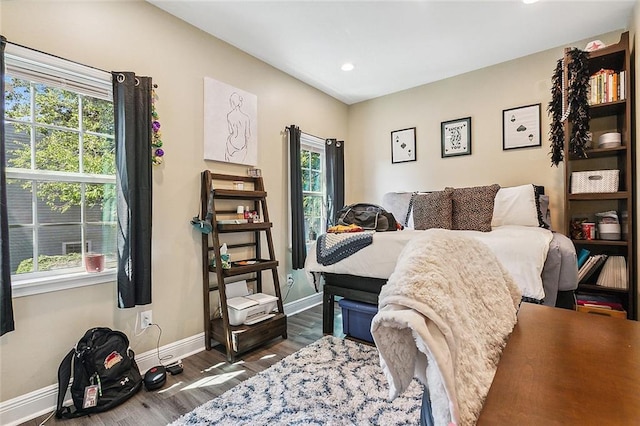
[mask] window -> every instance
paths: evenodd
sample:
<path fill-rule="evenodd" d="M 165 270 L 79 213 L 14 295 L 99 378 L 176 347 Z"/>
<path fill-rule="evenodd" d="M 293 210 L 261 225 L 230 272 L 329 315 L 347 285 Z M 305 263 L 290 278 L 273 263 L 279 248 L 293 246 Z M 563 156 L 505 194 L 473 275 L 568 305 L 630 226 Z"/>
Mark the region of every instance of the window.
<path fill-rule="evenodd" d="M 325 179 L 325 151 L 324 149 L 325 141 L 319 138 L 303 133 L 301 135 L 301 160 L 303 191 L 303 200 L 305 224 L 305 235 L 308 244 L 312 242 L 318 235 L 325 232 L 326 222 L 326 215 L 325 202 L 326 198 Z"/>
<path fill-rule="evenodd" d="M 6 49 L 5 108 L 7 199 L 9 214 L 9 227 L 12 280 L 15 288 L 35 280 L 80 274 L 88 284 L 82 258 L 88 248 L 105 255 L 108 269 L 116 266 L 116 229 L 114 121 L 110 74 L 39 52 L 9 44 Z"/>

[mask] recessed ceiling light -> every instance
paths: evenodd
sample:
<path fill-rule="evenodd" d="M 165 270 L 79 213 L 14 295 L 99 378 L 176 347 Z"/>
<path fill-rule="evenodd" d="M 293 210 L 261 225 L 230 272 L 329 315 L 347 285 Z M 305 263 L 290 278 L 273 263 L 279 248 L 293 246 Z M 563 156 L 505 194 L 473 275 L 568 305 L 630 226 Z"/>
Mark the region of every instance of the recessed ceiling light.
<path fill-rule="evenodd" d="M 532 4 L 538 2 L 538 0 L 523 0 L 521 1 L 525 4 Z"/>
<path fill-rule="evenodd" d="M 351 63 L 344 63 L 341 67 L 342 70 L 345 71 L 350 71 L 354 69 L 354 65 Z"/>

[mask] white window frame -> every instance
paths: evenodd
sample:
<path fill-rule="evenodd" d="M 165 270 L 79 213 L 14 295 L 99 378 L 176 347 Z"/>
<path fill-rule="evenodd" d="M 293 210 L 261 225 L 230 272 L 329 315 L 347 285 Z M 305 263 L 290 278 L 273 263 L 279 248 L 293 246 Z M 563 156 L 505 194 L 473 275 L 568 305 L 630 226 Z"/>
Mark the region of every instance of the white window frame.
<path fill-rule="evenodd" d="M 320 169 L 322 173 L 322 206 L 321 229 L 316 230 L 318 236 L 326 231 L 326 214 L 327 216 L 326 207 L 327 196 L 326 187 L 326 161 L 325 140 L 318 137 L 301 132 L 300 145 L 300 149 L 320 153 L 321 155 L 321 164 Z M 316 243 L 315 242 L 308 239 L 309 235 L 305 235 L 305 240 L 308 247 Z M 303 190 L 303 196 L 311 194 L 316 195 L 316 192 L 311 192 Z"/>
<path fill-rule="evenodd" d="M 17 78 L 61 88 L 91 97 L 113 101 L 111 75 L 110 73 L 17 45 L 8 42 L 5 52 L 6 73 Z M 116 281 L 116 268 L 110 268 L 98 273 L 88 273 L 82 268 L 73 268 L 62 272 L 50 271 L 16 275 L 12 275 L 12 294 L 14 298 Z M 69 176 L 62 172 L 40 171 L 7 168 L 6 172 L 7 178 L 35 179 L 42 180 L 47 174 L 56 179 L 84 183 L 115 183 L 115 176 L 107 175 L 74 174 Z"/>

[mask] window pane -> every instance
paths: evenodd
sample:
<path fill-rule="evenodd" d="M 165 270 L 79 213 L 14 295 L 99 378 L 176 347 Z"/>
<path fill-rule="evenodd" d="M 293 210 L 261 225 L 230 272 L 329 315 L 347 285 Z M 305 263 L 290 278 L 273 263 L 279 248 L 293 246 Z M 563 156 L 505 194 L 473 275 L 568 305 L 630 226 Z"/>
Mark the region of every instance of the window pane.
<path fill-rule="evenodd" d="M 5 128 L 5 145 L 7 161 L 7 167 L 18 168 L 31 169 L 31 161 L 30 126 L 7 122 Z"/>
<path fill-rule="evenodd" d="M 81 187 L 79 183 L 59 182 L 40 182 L 37 186 L 38 208 L 38 219 L 40 223 L 68 223 L 73 222 L 77 223 L 81 221 L 81 213 L 80 209 L 81 197 Z"/>
<path fill-rule="evenodd" d="M 85 134 L 83 141 L 83 165 L 85 173 L 100 174 L 115 174 L 115 142 L 113 138 L 109 138 Z"/>
<path fill-rule="evenodd" d="M 310 166 L 310 152 L 306 150 L 301 150 L 301 167 L 304 171 L 304 169 L 308 169 Z"/>
<path fill-rule="evenodd" d="M 308 218 L 312 216 L 313 204 L 313 199 L 314 197 L 306 195 L 303 198 L 303 214 L 305 218 Z"/>
<path fill-rule="evenodd" d="M 38 248 L 39 250 L 37 271 L 45 271 L 78 267 L 82 266 L 82 256 L 78 253 L 72 253 L 64 254 L 64 248 L 65 244 L 81 242 L 81 225 L 53 225 L 51 226 L 41 226 L 38 230 Z"/>
<path fill-rule="evenodd" d="M 114 134 L 114 124 L 113 103 L 100 99 L 87 97 L 83 99 L 83 129 L 92 132 L 106 134 Z"/>
<path fill-rule="evenodd" d="M 7 179 L 7 193 L 8 217 L 9 225 L 29 225 L 33 223 L 33 212 L 31 207 L 33 199 L 32 192 L 32 182 L 30 181 L 14 179 Z M 12 248 L 13 246 L 13 240 L 9 240 Z M 13 248 L 11 250 L 11 256 L 13 256 Z"/>
<path fill-rule="evenodd" d="M 35 87 L 35 113 L 36 123 L 60 126 L 74 129 L 78 129 L 79 125 L 78 114 L 78 95 L 63 89 L 51 87 L 38 83 Z"/>
<path fill-rule="evenodd" d="M 321 162 L 321 155 L 318 153 L 315 152 L 311 153 L 311 168 L 315 170 L 320 170 Z"/>
<path fill-rule="evenodd" d="M 309 233 L 312 230 L 316 233 L 316 237 L 319 233 L 319 229 L 320 231 L 322 229 L 320 223 L 320 218 L 314 218 L 309 221 Z M 308 232 L 307 234 L 307 238 L 311 239 Z"/>
<path fill-rule="evenodd" d="M 31 109 L 31 95 L 29 83 L 27 81 L 11 77 L 7 75 L 5 78 L 5 113 L 7 118 L 11 118 L 19 120 L 29 121 L 31 116 L 30 107 Z"/>
<path fill-rule="evenodd" d="M 321 192 L 322 190 L 322 182 L 321 178 L 322 176 L 321 172 L 316 171 L 312 171 L 311 174 L 311 191 L 316 192 Z"/>
<path fill-rule="evenodd" d="M 9 232 L 10 248 L 11 274 L 33 272 L 33 264 L 32 260 L 33 256 L 33 227 L 18 227 L 10 226 Z"/>
<path fill-rule="evenodd" d="M 90 252 L 104 254 L 105 258 L 106 267 L 116 267 L 116 224 L 90 224 L 86 226 L 86 240 L 91 242 L 90 248 Z"/>
<path fill-rule="evenodd" d="M 316 217 L 321 217 L 322 215 L 322 198 L 318 196 L 319 197 L 313 197 L 313 206 L 312 215 Z"/>
<path fill-rule="evenodd" d="M 310 171 L 307 169 L 303 169 L 302 172 L 302 183 L 303 191 L 310 191 L 311 189 L 311 182 Z"/>
<path fill-rule="evenodd" d="M 115 184 L 86 184 L 85 188 L 86 216 L 85 221 L 89 223 L 116 222 L 116 205 Z"/>
<path fill-rule="evenodd" d="M 36 131 L 36 169 L 43 170 L 49 170 L 71 172 L 79 172 L 79 140 L 78 133 L 74 132 L 68 132 L 39 127 Z"/>

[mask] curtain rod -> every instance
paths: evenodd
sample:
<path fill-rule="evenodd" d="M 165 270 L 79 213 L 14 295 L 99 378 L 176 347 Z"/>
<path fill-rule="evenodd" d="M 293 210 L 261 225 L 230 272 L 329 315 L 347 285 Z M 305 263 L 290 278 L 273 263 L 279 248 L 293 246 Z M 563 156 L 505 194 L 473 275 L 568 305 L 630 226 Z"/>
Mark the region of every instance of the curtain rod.
<path fill-rule="evenodd" d="M 56 55 L 23 45 L 14 42 L 8 41 L 10 40 L 5 39 L 7 44 L 9 44 L 40 53 L 48 55 L 80 65 L 100 71 L 108 73 L 112 73 L 109 71 L 103 70 L 103 69 L 72 60 Z"/>
<path fill-rule="evenodd" d="M 306 134 L 306 135 L 314 137 L 322 140 L 325 141 L 327 140 L 327 138 L 321 137 L 311 134 L 310 133 L 301 131 L 301 132 Z M 286 126 L 285 129 L 285 131 L 289 132 L 289 126 Z"/>
<path fill-rule="evenodd" d="M 113 72 L 107 71 L 100 68 L 89 65 L 76 61 L 72 60 L 56 55 L 23 45 L 10 41 L 5 38 L 5 43 L 9 44 L 36 52 L 43 54 L 48 55 L 67 61 L 86 67 L 110 74 Z M 158 88 L 158 85 L 154 83 L 153 86 L 154 88 Z"/>

